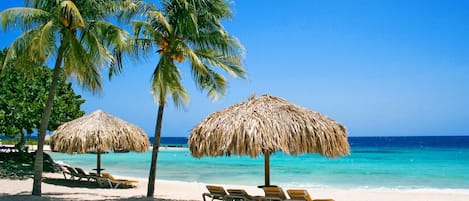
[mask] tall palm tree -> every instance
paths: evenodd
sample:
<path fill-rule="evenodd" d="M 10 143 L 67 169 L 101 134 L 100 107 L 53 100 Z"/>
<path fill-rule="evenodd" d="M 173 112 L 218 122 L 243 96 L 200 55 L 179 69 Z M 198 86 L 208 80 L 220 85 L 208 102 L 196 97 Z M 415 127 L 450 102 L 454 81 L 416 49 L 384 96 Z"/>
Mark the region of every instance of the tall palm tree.
<path fill-rule="evenodd" d="M 157 49 L 158 62 L 152 76 L 151 88 L 155 101 L 159 104 L 155 131 L 151 164 L 148 183 L 147 197 L 153 197 L 156 174 L 156 170 L 164 108 L 168 94 L 172 97 L 173 103 L 178 107 L 188 102 L 189 97 L 181 82 L 181 75 L 179 67 L 188 67 L 197 86 L 200 90 L 205 91 L 210 98 L 216 99 L 225 93 L 227 83 L 225 77 L 219 73 L 223 71 L 234 77 L 244 78 L 245 74 L 241 60 L 244 53 L 244 48 L 233 36 L 229 35 L 222 25 L 221 20 L 230 18 L 231 14 L 228 3 L 224 0 L 163 0 L 162 9 L 147 12 L 146 21 L 135 21 L 133 25 L 137 45 L 139 45 L 140 50 L 147 51 Z"/>
<path fill-rule="evenodd" d="M 82 0 L 27 0 L 24 7 L 6 9 L 0 13 L 0 18 L 3 30 L 19 27 L 25 31 L 10 45 L 4 64 L 10 62 L 27 61 L 42 65 L 55 55 L 55 61 L 53 79 L 48 95 L 47 103 L 44 108 L 39 130 L 37 151 L 35 159 L 34 172 L 33 195 L 41 195 L 41 182 L 43 167 L 43 149 L 45 134 L 52 108 L 60 71 L 64 72 L 69 77 L 75 77 L 78 83 L 93 92 L 101 91 L 101 69 L 109 66 L 110 75 L 121 71 L 123 55 L 129 48 L 132 42 L 130 33 L 102 19 L 126 6 L 134 11 L 119 12 L 123 16 L 137 10 L 130 1 Z"/>

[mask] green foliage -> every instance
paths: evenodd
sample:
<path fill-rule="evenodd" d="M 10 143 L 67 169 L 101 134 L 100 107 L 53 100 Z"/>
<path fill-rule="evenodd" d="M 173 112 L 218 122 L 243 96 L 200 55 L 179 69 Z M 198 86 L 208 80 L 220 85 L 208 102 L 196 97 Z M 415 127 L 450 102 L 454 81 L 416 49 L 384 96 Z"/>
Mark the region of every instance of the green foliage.
<path fill-rule="evenodd" d="M 43 64 L 50 58 L 55 56 L 53 77 L 47 94 L 48 98 L 44 107 L 38 134 L 38 147 L 34 167 L 33 195 L 41 195 L 43 145 L 51 114 L 56 92 L 61 92 L 55 88 L 61 81 L 58 74 L 63 73 L 67 78 L 72 77 L 76 78 L 77 83 L 93 92 L 98 92 L 102 89 L 101 74 L 102 69 L 109 69 L 109 77 L 120 72 L 125 54 L 132 49 L 132 39 L 127 31 L 110 23 L 107 18 L 115 16 L 119 18 L 129 17 L 138 10 L 138 4 L 132 3 L 137 0 L 78 0 L 74 1 L 68 0 L 26 0 L 26 7 L 5 9 L 0 14 L 0 20 L 3 30 L 10 28 L 23 28 L 23 34 L 13 41 L 9 47 L 8 52 L 3 63 L 3 67 L 15 62 L 29 62 Z"/>
<path fill-rule="evenodd" d="M 231 12 L 227 0 L 163 0 L 161 9 L 147 12 L 145 21 L 134 21 L 133 26 L 138 50 L 145 52 L 157 52 L 160 59 L 153 73 L 151 87 L 155 100 L 160 104 L 165 104 L 167 95 L 171 96 L 175 105 L 179 106 L 187 102 L 189 97 L 181 82 L 182 78 L 178 65 L 187 61 L 196 85 L 201 91 L 206 91 L 210 98 L 217 99 L 226 93 L 227 81 L 221 73 L 225 72 L 231 76 L 244 78 L 246 73 L 242 67 L 242 59 L 245 49 L 234 36 L 229 35 L 220 22 L 231 17 Z"/>
<path fill-rule="evenodd" d="M 27 68 L 25 66 L 19 67 L 5 66 L 0 74 L 0 100 L 0 134 L 13 138 L 25 132 L 29 134 L 38 129 L 45 104 L 47 100 L 47 92 L 52 80 L 52 69 L 43 66 L 30 68 L 27 73 L 18 70 Z M 80 110 L 80 106 L 85 102 L 80 95 L 76 95 L 70 83 L 67 83 L 63 72 L 60 76 L 57 89 L 57 95 L 55 98 L 54 107 L 50 118 L 50 122 L 48 126 L 48 130 L 53 131 L 60 125 L 66 122 L 82 116 L 85 112 Z M 3 62 L 6 53 L 5 49 L 0 56 L 0 62 Z"/>
<path fill-rule="evenodd" d="M 138 6 L 133 1 L 121 0 L 114 1 L 98 0 L 88 0 L 72 1 L 68 0 L 54 1 L 30 0 L 25 2 L 27 7 L 9 8 L 0 12 L 0 20 L 3 30 L 10 28 L 21 28 L 24 32 L 11 43 L 3 65 L 13 62 L 31 62 L 43 64 L 51 57 L 56 57 L 56 62 L 54 68 L 63 68 L 63 72 L 67 78 L 71 77 L 76 78 L 77 83 L 93 92 L 98 92 L 102 89 L 101 76 L 101 71 L 108 68 L 110 76 L 119 73 L 122 67 L 125 54 L 131 50 L 132 40 L 130 34 L 125 30 L 108 22 L 107 17 L 129 16 L 134 10 L 138 10 Z"/>

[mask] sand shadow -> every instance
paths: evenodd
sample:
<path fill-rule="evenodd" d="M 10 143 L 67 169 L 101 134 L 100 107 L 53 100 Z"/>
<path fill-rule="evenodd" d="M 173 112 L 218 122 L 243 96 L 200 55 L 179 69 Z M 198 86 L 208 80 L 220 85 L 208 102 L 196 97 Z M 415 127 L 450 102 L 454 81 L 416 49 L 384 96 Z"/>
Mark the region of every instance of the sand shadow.
<path fill-rule="evenodd" d="M 32 196 L 31 194 L 27 193 L 19 193 L 21 194 L 11 195 L 4 195 L 0 194 L 0 201 L 26 201 L 24 200 L 33 201 L 80 201 L 84 199 L 76 198 L 71 198 L 51 197 L 60 195 L 65 196 L 71 194 L 69 193 L 45 193 L 42 197 L 38 196 Z M 112 198 L 98 199 L 94 199 L 92 200 L 101 201 L 184 201 L 182 200 L 164 199 L 158 198 L 136 197 L 131 197 L 129 198 Z"/>
<path fill-rule="evenodd" d="M 71 180 L 56 178 L 45 178 L 44 177 L 43 182 L 49 184 L 71 187 L 90 188 L 100 188 L 97 182 L 93 181 Z"/>

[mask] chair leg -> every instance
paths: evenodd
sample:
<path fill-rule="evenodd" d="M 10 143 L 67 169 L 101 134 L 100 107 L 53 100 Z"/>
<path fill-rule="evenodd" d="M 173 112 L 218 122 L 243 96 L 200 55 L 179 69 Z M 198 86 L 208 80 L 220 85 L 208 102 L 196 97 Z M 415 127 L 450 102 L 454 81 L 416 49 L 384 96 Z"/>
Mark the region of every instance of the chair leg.
<path fill-rule="evenodd" d="M 212 200 L 210 201 L 213 201 L 213 198 L 210 194 L 206 193 L 204 193 L 202 194 L 203 200 L 204 201 L 206 201 L 206 197 L 208 197 L 212 198 Z"/>

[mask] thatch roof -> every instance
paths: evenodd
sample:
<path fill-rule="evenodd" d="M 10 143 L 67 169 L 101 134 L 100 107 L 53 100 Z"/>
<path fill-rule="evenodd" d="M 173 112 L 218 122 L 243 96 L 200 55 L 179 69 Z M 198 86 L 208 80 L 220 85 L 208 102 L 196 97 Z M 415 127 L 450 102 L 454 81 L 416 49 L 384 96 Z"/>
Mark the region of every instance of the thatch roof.
<path fill-rule="evenodd" d="M 142 152 L 148 150 L 150 143 L 146 134 L 143 130 L 136 126 L 106 113 L 100 110 L 97 110 L 89 115 L 70 121 L 58 127 L 53 133 L 50 138 L 51 150 L 68 153 L 84 153 L 90 151 L 94 151 L 98 150 L 102 151 L 106 151 L 123 148 L 129 150 Z"/>
<path fill-rule="evenodd" d="M 329 157 L 336 157 L 345 155 L 350 152 L 350 148 L 347 139 L 345 127 L 333 120 L 321 114 L 293 104 L 281 98 L 268 95 L 264 95 L 229 107 L 223 110 L 212 113 L 208 117 L 193 128 L 189 138 L 189 147 L 191 152 L 194 157 L 210 156 L 218 156 L 234 154 L 239 155 L 248 155 L 252 157 L 256 157 L 266 151 L 270 153 L 281 151 L 285 153 L 295 155 L 303 153 L 317 153 Z"/>

